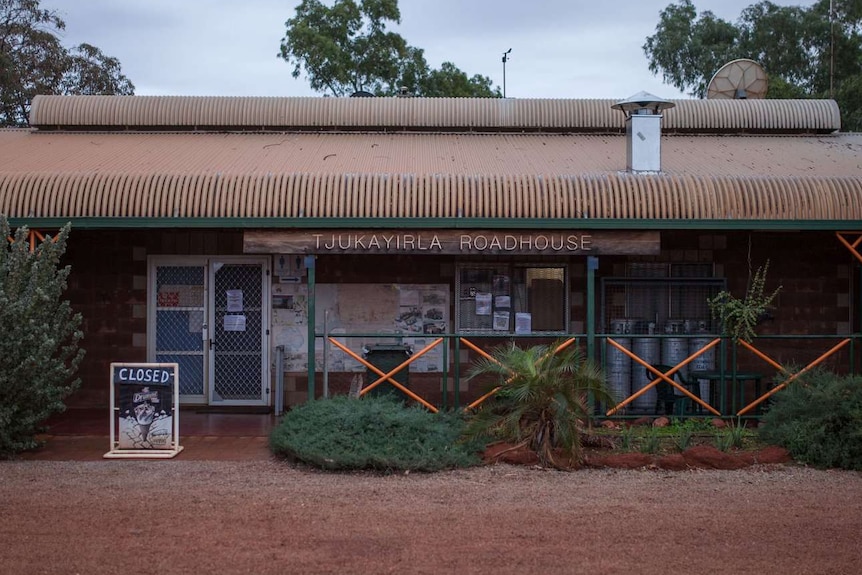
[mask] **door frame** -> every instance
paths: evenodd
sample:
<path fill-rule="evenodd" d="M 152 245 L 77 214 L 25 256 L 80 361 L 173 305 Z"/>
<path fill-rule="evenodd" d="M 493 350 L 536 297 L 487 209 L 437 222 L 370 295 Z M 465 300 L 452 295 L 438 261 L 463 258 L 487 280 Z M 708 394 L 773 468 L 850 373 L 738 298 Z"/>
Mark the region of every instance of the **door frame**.
<path fill-rule="evenodd" d="M 255 256 L 210 256 L 207 260 L 207 282 L 209 289 L 206 295 L 207 315 L 207 339 L 204 344 L 207 369 L 206 390 L 208 405 L 233 406 L 270 406 L 272 392 L 269 354 L 270 350 L 271 296 L 271 285 L 270 256 Z M 215 391 L 215 352 L 210 344 L 215 328 L 215 292 L 213 288 L 216 270 L 212 264 L 259 264 L 261 268 L 261 331 L 260 335 L 261 347 L 261 399 L 247 400 L 226 400 L 214 401 Z"/>
<path fill-rule="evenodd" d="M 264 406 L 270 405 L 272 394 L 270 359 L 271 307 L 271 258 L 267 256 L 215 255 L 152 255 L 147 257 L 147 361 L 155 362 L 157 351 L 156 346 L 157 278 L 156 269 L 160 266 L 199 266 L 204 268 L 204 327 L 202 333 L 202 353 L 203 395 L 185 395 L 180 397 L 180 403 L 185 405 Z M 261 400 L 252 400 L 212 401 L 214 355 L 210 347 L 212 323 L 215 317 L 214 298 L 211 287 L 213 272 L 212 264 L 216 262 L 229 264 L 234 263 L 256 263 L 261 265 Z"/>

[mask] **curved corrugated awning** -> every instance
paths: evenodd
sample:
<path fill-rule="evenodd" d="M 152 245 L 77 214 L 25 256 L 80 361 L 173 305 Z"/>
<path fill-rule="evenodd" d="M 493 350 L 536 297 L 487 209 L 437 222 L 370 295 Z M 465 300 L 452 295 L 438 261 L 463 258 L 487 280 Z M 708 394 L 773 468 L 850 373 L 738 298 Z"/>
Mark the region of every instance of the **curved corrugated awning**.
<path fill-rule="evenodd" d="M 221 176 L 217 174 L 128 174 L 57 174 L 44 179 L 32 174 L 0 175 L 0 211 L 13 218 L 176 218 L 180 220 L 198 218 L 321 218 L 344 219 L 403 218 L 561 219 L 756 220 L 833 220 L 862 222 L 862 178 L 818 177 L 801 178 L 652 176 L 620 174 L 569 176 L 485 176 L 390 174 L 300 174 Z"/>
<path fill-rule="evenodd" d="M 154 96 L 37 96 L 32 103 L 29 122 L 33 127 L 66 129 L 87 128 L 218 130 L 340 129 L 389 130 L 398 129 L 504 131 L 540 130 L 549 131 L 619 132 L 624 129 L 624 115 L 610 108 L 617 100 L 604 99 L 406 98 L 318 98 Z M 840 112 L 833 100 L 673 100 L 676 106 L 664 112 L 663 129 L 669 132 L 827 133 L 840 129 Z"/>

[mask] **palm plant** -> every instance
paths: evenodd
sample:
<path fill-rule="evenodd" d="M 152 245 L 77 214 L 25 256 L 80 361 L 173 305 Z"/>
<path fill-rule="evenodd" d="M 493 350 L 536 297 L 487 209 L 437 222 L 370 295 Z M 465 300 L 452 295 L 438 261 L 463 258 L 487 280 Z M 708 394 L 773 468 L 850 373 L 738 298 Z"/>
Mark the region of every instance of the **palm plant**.
<path fill-rule="evenodd" d="M 569 469 L 582 463 L 581 432 L 590 422 L 590 399 L 613 406 L 614 401 L 607 389 L 601 369 L 585 358 L 580 348 L 569 341 L 560 340 L 551 345 L 538 345 L 524 349 L 518 347 L 513 343 L 495 348 L 488 358 L 483 357 L 475 362 L 469 374 L 470 379 L 484 375 L 494 376 L 497 392 L 481 405 L 468 424 L 466 435 L 472 439 L 490 439 L 514 443 L 514 449 L 526 446 L 535 451 L 541 464 L 559 469 Z"/>

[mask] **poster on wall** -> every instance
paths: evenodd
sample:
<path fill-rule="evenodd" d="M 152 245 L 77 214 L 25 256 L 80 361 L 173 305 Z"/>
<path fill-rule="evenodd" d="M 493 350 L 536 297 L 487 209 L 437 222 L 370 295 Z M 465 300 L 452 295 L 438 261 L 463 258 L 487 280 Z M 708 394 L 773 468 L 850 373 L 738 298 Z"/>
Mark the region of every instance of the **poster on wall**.
<path fill-rule="evenodd" d="M 421 295 L 421 306 L 423 321 L 423 333 L 430 335 L 440 335 L 448 332 L 449 318 L 449 304 L 448 289 L 444 289 L 443 286 L 419 286 Z"/>
<path fill-rule="evenodd" d="M 391 343 L 393 339 L 412 346 L 416 354 L 438 336 L 449 332 L 449 285 L 442 284 L 317 284 L 315 290 L 316 329 L 317 334 L 327 333 L 358 356 L 362 356 L 364 347 L 377 343 Z M 284 346 L 284 372 L 307 372 L 308 297 L 307 284 L 274 284 L 273 289 L 273 346 Z M 340 372 L 365 372 L 366 366 L 333 345 L 329 344 L 326 360 L 328 370 Z M 442 344 L 409 366 L 411 371 L 431 372 L 443 370 Z M 323 337 L 315 340 L 317 370 L 323 370 Z M 351 333 L 380 334 L 379 337 L 364 336 L 350 337 Z"/>
<path fill-rule="evenodd" d="M 179 444 L 179 423 L 178 400 L 179 396 L 178 363 L 112 363 L 110 403 L 111 415 L 110 444 L 111 450 L 103 456 L 109 458 L 129 457 L 154 458 L 173 457 L 183 449 Z"/>

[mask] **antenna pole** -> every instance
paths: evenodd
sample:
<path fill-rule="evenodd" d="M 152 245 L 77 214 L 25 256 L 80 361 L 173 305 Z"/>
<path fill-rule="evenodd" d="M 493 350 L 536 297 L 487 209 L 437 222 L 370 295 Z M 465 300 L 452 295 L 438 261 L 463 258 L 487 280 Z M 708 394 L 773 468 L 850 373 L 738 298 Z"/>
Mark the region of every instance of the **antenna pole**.
<path fill-rule="evenodd" d="M 834 98 L 834 43 L 835 39 L 834 28 L 834 21 L 833 0 L 830 0 L 830 10 L 829 14 L 830 20 L 830 98 Z"/>
<path fill-rule="evenodd" d="M 502 58 L 503 70 L 503 98 L 506 98 L 506 64 L 508 60 L 508 55 L 512 50 L 510 47 L 507 51 L 503 52 Z"/>

